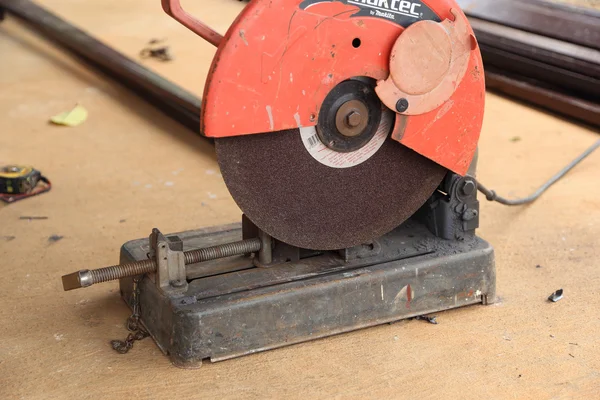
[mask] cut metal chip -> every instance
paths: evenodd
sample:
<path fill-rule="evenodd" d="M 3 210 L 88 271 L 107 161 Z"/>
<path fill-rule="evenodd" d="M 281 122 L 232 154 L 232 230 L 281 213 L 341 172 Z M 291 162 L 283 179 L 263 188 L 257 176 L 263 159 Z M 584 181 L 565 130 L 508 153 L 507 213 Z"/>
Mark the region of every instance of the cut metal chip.
<path fill-rule="evenodd" d="M 559 289 L 553 293 L 548 297 L 548 300 L 552 302 L 556 302 L 562 299 L 563 297 L 563 289 Z"/>
<path fill-rule="evenodd" d="M 427 322 L 431 324 L 438 324 L 436 317 L 437 316 L 431 316 L 431 317 L 423 315 L 419 316 L 414 317 L 415 320 L 422 320 Z"/>

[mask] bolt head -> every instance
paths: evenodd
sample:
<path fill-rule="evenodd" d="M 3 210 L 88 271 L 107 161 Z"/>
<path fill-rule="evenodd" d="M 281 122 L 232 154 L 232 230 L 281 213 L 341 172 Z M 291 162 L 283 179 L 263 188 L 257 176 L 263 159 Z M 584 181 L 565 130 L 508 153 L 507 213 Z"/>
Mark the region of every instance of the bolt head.
<path fill-rule="evenodd" d="M 184 286 L 186 282 L 183 280 L 172 280 L 174 281 L 170 281 L 170 285 L 173 287 L 179 288 Z"/>
<path fill-rule="evenodd" d="M 355 111 L 351 111 L 346 117 L 346 122 L 347 126 L 352 127 L 356 127 L 360 125 L 362 118 L 361 114 Z"/>
<path fill-rule="evenodd" d="M 469 195 L 473 194 L 476 189 L 476 186 L 474 182 L 469 180 L 470 181 L 467 181 L 462 185 L 461 190 L 464 195 Z"/>
<path fill-rule="evenodd" d="M 400 113 L 405 112 L 408 108 L 409 104 L 407 99 L 403 98 L 402 98 L 398 100 L 396 104 L 396 111 Z"/>
<path fill-rule="evenodd" d="M 465 221 L 469 221 L 477 217 L 478 215 L 478 214 L 477 210 L 473 209 L 467 209 L 462 215 L 462 220 Z"/>

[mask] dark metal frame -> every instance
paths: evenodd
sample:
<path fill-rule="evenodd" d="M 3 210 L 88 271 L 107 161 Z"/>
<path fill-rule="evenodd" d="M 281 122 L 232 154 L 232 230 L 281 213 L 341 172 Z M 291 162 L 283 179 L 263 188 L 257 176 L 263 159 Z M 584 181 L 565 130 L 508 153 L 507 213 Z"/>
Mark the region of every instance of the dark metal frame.
<path fill-rule="evenodd" d="M 328 253 L 291 264 L 267 268 L 253 268 L 249 261 L 245 270 L 193 280 L 184 294 L 177 296 L 163 294 L 148 276 L 139 283 L 141 322 L 161 349 L 177 367 L 199 368 L 203 360 L 218 361 L 407 318 L 467 305 L 493 303 L 495 296 L 495 274 L 493 250 L 489 244 L 476 237 L 450 243 L 436 237 L 421 225 L 407 225 L 380 239 L 383 254 L 398 253 L 394 258 L 356 258 L 347 262 Z M 212 233 L 223 234 L 219 229 L 191 231 L 178 234 L 184 245 L 203 246 L 212 241 Z M 145 257 L 141 251 L 146 240 L 129 242 L 123 247 L 121 261 L 125 262 Z M 121 291 L 125 301 L 131 299 L 133 278 L 121 279 Z M 242 230 L 238 228 L 230 231 L 229 241 L 239 239 Z"/>
<path fill-rule="evenodd" d="M 489 304 L 495 301 L 495 269 L 493 248 L 474 234 L 479 222 L 479 206 L 474 178 L 448 174 L 438 190 L 416 215 L 393 231 L 364 245 L 338 251 L 306 251 L 266 237 L 269 244 L 253 256 L 235 256 L 187 266 L 187 286 L 172 288 L 161 284 L 158 274 L 146 274 L 139 283 L 139 293 L 134 290 L 134 277 L 120 279 L 122 298 L 133 308 L 135 299 L 139 300 L 140 321 L 162 350 L 178 366 L 191 368 L 200 366 L 204 359 L 218 361 L 362 328 L 471 304 Z M 259 230 L 245 217 L 242 224 L 184 232 L 169 236 L 178 243 L 180 252 L 239 240 L 243 237 L 261 237 Z M 154 246 L 144 239 L 127 242 L 121 249 L 121 263 L 145 259 Z"/>

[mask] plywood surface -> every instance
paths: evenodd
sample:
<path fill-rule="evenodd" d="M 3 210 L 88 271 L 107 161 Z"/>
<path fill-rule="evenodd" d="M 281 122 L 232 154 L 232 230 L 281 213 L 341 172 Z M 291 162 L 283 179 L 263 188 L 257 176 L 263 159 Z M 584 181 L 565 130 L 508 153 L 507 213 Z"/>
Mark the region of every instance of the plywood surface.
<path fill-rule="evenodd" d="M 153 226 L 169 232 L 238 221 L 240 213 L 221 179 L 211 146 L 116 85 L 84 67 L 8 17 L 0 26 L 0 163 L 32 163 L 52 179 L 54 187 L 50 193 L 0 208 L 0 398 L 48 399 L 149 398 L 465 398 L 524 399 L 597 398 L 600 385 L 600 152 L 592 156 L 531 207 L 511 208 L 483 203 L 480 234 L 496 247 L 499 303 L 489 307 L 477 306 L 438 314 L 438 326 L 419 321 L 399 322 L 225 362 L 205 365 L 199 371 L 173 368 L 150 339 L 138 343 L 128 355 L 115 354 L 108 346 L 109 339 L 123 338 L 128 311 L 119 298 L 116 282 L 64 293 L 59 276 L 78 269 L 99 267 L 117 262 L 119 246 L 127 240 L 146 236 Z M 479 176 L 484 183 L 508 196 L 525 195 L 598 138 L 597 134 L 557 118 L 490 94 L 481 144 Z M 42 3 L 134 58 L 151 38 L 167 38 L 175 59 L 172 63 L 142 62 L 199 95 L 214 49 L 162 14 L 157 1 L 46 0 Z M 235 0 L 203 0 L 185 5 L 223 33 L 242 5 Z M 77 128 L 49 126 L 48 118 L 77 104 L 82 103 L 90 112 L 89 119 Z M 557 288 L 565 288 L 565 299 L 553 305 L 545 300 Z M 21 216 L 47 216 L 46 220 L 20 220 Z M 60 241 L 49 242 L 51 235 L 64 236 Z"/>

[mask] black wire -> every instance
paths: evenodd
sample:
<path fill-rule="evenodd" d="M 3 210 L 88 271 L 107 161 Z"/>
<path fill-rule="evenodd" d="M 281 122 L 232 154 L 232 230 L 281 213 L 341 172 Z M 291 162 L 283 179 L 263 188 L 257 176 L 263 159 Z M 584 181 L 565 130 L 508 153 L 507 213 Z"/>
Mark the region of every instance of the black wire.
<path fill-rule="evenodd" d="M 479 191 L 485 195 L 488 201 L 495 201 L 503 205 L 512 206 L 522 205 L 531 203 L 540 197 L 544 192 L 565 175 L 573 168 L 588 156 L 600 146 L 600 140 L 598 140 L 575 159 L 572 161 L 560 171 L 551 178 L 530 196 L 523 198 L 511 200 L 498 195 L 494 190 L 487 189 L 484 185 L 477 181 L 477 187 Z"/>

